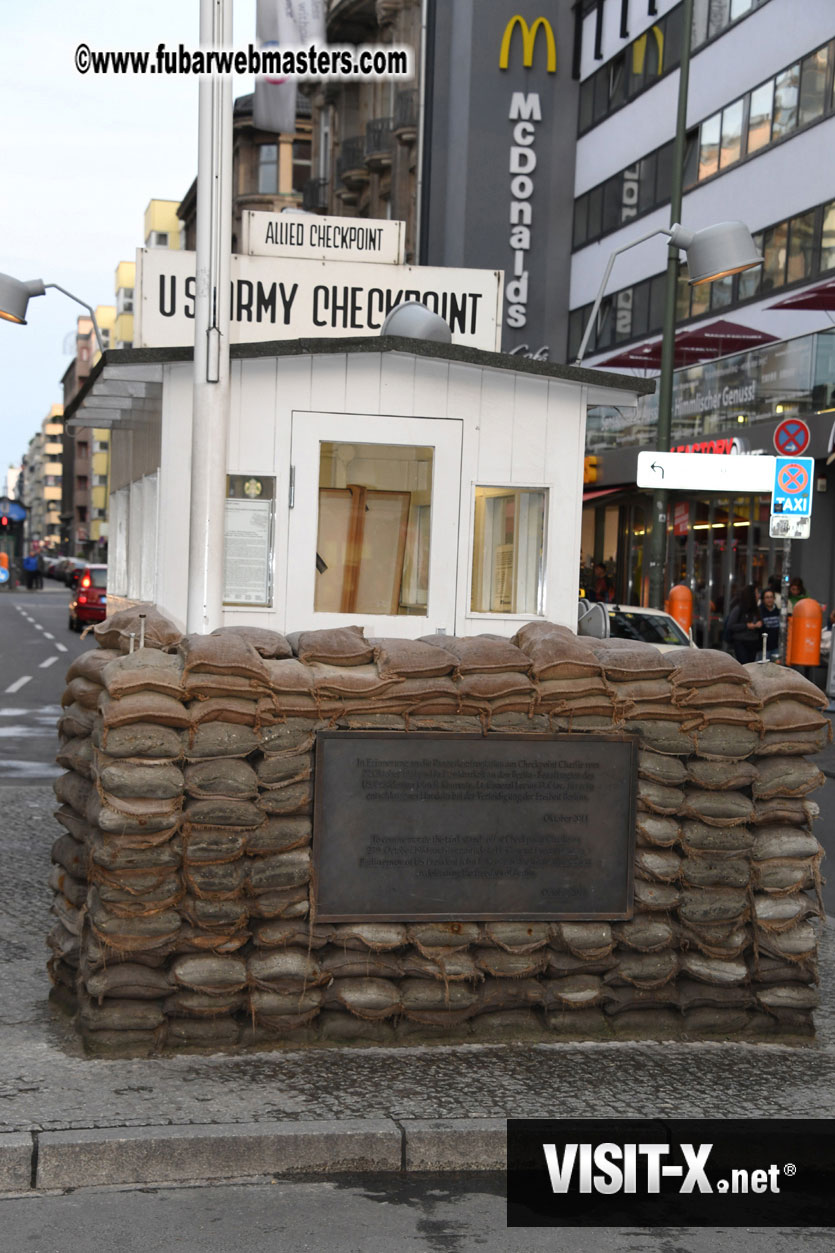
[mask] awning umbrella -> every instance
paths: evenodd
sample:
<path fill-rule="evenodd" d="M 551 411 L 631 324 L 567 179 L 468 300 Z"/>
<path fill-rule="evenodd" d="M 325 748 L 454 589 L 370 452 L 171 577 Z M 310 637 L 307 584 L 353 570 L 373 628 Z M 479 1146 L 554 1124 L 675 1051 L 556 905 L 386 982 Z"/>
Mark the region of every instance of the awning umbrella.
<path fill-rule="evenodd" d="M 768 307 L 774 309 L 795 309 L 821 311 L 835 311 L 835 278 L 816 286 L 799 291 L 776 302 Z"/>
<path fill-rule="evenodd" d="M 765 344 L 777 341 L 777 337 L 747 326 L 721 319 L 712 323 L 680 332 L 675 338 L 674 366 L 678 368 L 752 349 Z M 628 366 L 659 370 L 661 365 L 661 340 L 656 340 L 624 351 L 597 364 L 601 366 Z"/>

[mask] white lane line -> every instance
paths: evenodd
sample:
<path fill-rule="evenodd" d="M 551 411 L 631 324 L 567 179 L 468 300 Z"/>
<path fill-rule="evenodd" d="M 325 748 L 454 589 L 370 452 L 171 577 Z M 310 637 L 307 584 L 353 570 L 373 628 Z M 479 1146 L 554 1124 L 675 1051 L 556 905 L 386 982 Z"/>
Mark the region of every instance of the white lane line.
<path fill-rule="evenodd" d="M 35 623 L 35 627 L 37 630 L 44 631 L 44 627 L 41 624 Z"/>
<path fill-rule="evenodd" d="M 46 668 L 50 666 L 59 660 L 58 656 L 53 656 L 40 663 L 40 668 Z"/>
<path fill-rule="evenodd" d="M 51 640 L 54 640 L 54 635 L 50 633 L 46 632 L 44 632 L 44 638 Z"/>
<path fill-rule="evenodd" d="M 13 694 L 17 692 L 27 683 L 31 680 L 32 676 L 23 676 L 10 685 L 5 690 L 5 694 Z"/>
<path fill-rule="evenodd" d="M 55 646 L 60 652 L 67 652 L 67 647 L 60 643 L 56 643 Z"/>

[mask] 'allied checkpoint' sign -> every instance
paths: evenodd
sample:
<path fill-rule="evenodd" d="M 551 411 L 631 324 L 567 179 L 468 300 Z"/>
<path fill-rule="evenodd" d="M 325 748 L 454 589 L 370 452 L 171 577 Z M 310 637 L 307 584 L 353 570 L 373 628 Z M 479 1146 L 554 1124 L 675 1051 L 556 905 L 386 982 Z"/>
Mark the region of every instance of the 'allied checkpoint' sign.
<path fill-rule="evenodd" d="M 503 279 L 501 271 L 391 265 L 378 262 L 355 262 L 233 255 L 231 262 L 231 344 L 313 337 L 338 338 L 378 335 L 387 314 L 400 303 L 415 299 L 437 313 L 450 325 L 453 343 L 489 351 L 500 350 Z M 195 253 L 162 249 L 138 249 L 137 258 L 134 347 L 182 347 L 194 345 Z"/>
<path fill-rule="evenodd" d="M 636 736 L 543 736 L 324 731 L 317 735 L 313 838 L 315 921 L 364 921 L 617 919 L 631 917 L 637 769 Z"/>

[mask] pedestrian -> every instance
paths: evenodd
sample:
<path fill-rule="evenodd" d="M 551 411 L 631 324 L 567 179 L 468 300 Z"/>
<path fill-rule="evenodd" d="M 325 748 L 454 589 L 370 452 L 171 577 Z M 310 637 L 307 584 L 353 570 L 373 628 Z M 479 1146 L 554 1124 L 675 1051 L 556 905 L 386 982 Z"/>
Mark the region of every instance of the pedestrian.
<path fill-rule="evenodd" d="M 32 590 L 35 585 L 38 564 L 37 557 L 30 555 L 22 558 L 22 566 L 27 590 Z"/>
<path fill-rule="evenodd" d="M 781 581 L 778 576 L 773 575 L 768 578 L 767 589 L 774 594 L 775 604 L 778 610 L 780 609 L 782 604 L 781 585 Z"/>
<path fill-rule="evenodd" d="M 758 648 L 761 644 L 763 625 L 760 615 L 756 588 L 752 585 L 747 585 L 743 590 L 736 604 L 729 614 L 726 624 L 724 638 L 731 648 L 737 660 L 744 664 L 756 660 Z"/>
<path fill-rule="evenodd" d="M 763 593 L 758 612 L 762 622 L 762 630 L 767 634 L 766 647 L 767 659 L 773 661 L 779 659 L 780 610 L 776 602 L 775 592 L 771 587 L 767 587 Z"/>
<path fill-rule="evenodd" d="M 591 601 L 596 602 L 611 603 L 614 599 L 614 590 L 613 583 L 606 570 L 606 566 L 602 563 L 595 563 L 593 570 L 593 580 L 591 592 L 587 598 Z"/>
<path fill-rule="evenodd" d="M 808 594 L 806 590 L 802 579 L 798 577 L 791 579 L 789 589 L 789 613 L 791 613 L 798 600 L 807 598 Z"/>

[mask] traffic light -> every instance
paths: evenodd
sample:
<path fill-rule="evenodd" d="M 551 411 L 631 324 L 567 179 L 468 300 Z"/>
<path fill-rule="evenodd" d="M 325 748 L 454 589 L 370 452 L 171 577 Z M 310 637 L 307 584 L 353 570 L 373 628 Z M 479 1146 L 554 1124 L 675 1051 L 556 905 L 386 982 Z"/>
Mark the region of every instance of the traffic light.
<path fill-rule="evenodd" d="M 0 518 L 0 528 L 4 531 L 8 530 L 9 524 L 9 519 L 7 515 L 3 514 Z"/>
<path fill-rule="evenodd" d="M 599 460 L 597 456 L 586 456 L 584 459 L 583 484 L 596 483 L 598 476 L 598 468 Z"/>

